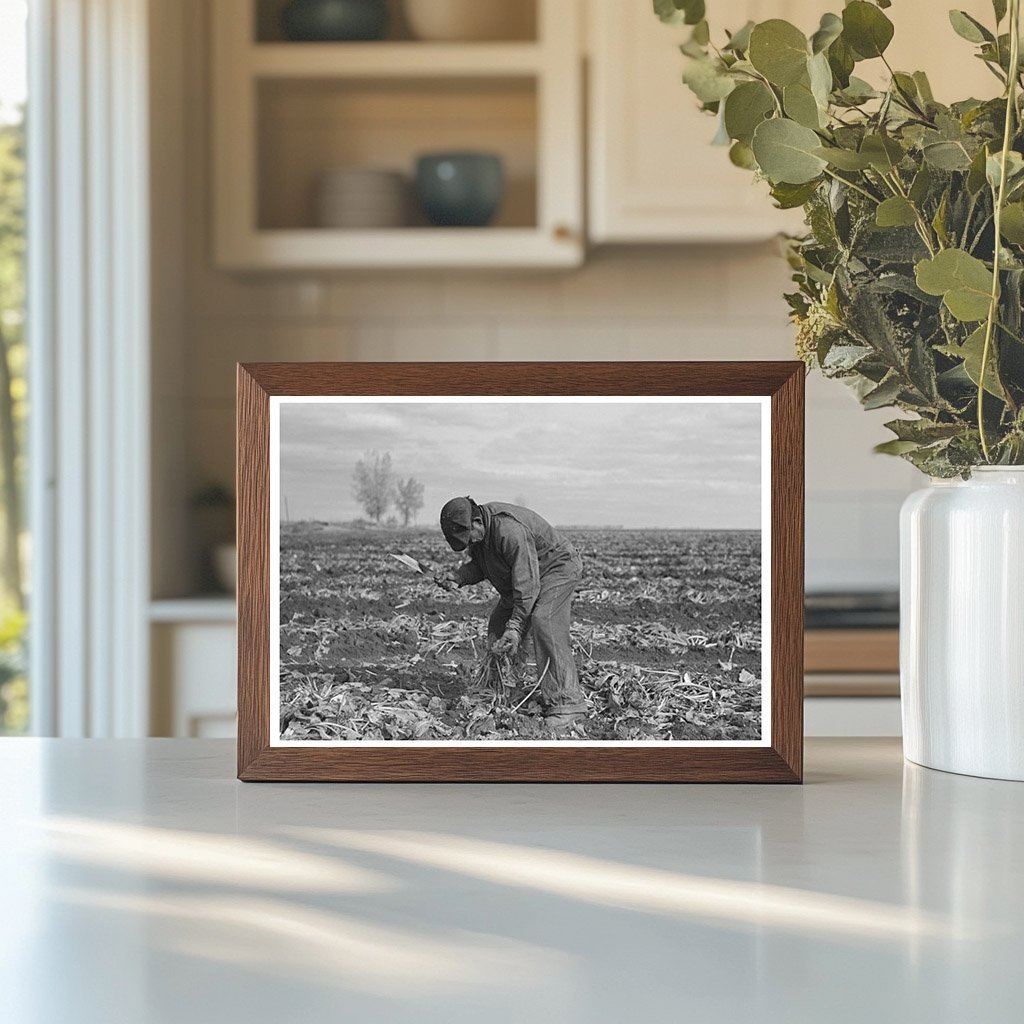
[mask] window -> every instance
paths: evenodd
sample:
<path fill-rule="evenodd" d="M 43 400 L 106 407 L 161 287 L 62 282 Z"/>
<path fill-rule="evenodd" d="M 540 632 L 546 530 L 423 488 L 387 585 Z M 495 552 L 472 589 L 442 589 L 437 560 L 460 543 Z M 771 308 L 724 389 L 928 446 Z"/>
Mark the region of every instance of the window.
<path fill-rule="evenodd" d="M 0 734 L 24 733 L 29 728 L 29 710 L 26 647 L 27 624 L 26 563 L 29 553 L 25 511 L 25 441 L 27 412 L 25 316 L 25 214 L 26 0 L 0 0 Z"/>

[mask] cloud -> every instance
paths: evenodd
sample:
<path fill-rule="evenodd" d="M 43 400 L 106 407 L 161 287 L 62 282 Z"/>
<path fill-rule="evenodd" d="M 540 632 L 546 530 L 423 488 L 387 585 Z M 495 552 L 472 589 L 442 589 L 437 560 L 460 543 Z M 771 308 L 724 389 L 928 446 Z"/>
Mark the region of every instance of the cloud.
<path fill-rule="evenodd" d="M 472 494 L 478 501 L 522 499 L 555 523 L 656 528 L 755 528 L 760 524 L 761 405 L 753 402 L 479 402 L 337 402 L 281 403 L 281 492 L 293 519 L 347 520 L 362 514 L 352 494 L 351 478 L 357 461 L 367 451 L 390 451 L 397 473 L 414 476 L 425 484 L 424 521 L 433 521 L 441 504 L 454 494 Z"/>

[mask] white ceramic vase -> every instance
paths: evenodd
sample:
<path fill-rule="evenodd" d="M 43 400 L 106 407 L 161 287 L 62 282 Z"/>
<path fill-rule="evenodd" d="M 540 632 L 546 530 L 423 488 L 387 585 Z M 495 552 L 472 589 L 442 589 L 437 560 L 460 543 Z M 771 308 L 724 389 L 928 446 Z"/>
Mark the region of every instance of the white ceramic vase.
<path fill-rule="evenodd" d="M 909 760 L 924 766 L 962 774 L 1024 781 L 1024 467 L 980 467 L 969 480 L 937 481 L 907 498 L 901 513 L 901 611 L 900 652 L 904 753 Z"/>

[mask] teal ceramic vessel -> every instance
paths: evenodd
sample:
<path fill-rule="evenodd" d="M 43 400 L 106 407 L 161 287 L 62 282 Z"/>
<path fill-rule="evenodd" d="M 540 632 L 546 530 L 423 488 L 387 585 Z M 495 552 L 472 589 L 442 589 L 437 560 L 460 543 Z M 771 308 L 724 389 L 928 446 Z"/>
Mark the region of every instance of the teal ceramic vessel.
<path fill-rule="evenodd" d="M 416 189 L 422 207 L 430 223 L 436 226 L 467 227 L 485 226 L 495 217 L 504 196 L 504 172 L 501 158 L 493 154 L 477 152 L 448 152 L 422 155 L 417 162 Z"/>
<path fill-rule="evenodd" d="M 388 19 L 387 0 L 291 0 L 281 12 L 281 23 L 285 38 L 294 41 L 366 41 L 382 39 L 386 31 Z"/>

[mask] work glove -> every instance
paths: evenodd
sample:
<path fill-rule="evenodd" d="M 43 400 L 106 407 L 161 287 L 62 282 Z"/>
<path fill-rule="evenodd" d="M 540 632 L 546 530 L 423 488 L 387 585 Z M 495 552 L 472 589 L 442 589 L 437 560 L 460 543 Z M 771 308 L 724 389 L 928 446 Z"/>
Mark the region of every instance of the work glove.
<path fill-rule="evenodd" d="M 515 654 L 520 644 L 520 637 L 517 631 L 513 629 L 507 629 L 501 637 L 492 644 L 491 650 L 494 654 L 511 656 Z"/>
<path fill-rule="evenodd" d="M 452 592 L 459 588 L 459 580 L 457 570 L 442 570 L 436 573 L 433 578 L 434 582 L 445 591 Z"/>

